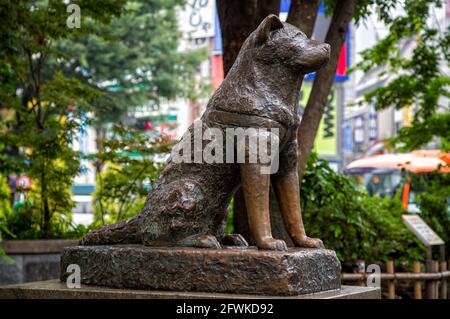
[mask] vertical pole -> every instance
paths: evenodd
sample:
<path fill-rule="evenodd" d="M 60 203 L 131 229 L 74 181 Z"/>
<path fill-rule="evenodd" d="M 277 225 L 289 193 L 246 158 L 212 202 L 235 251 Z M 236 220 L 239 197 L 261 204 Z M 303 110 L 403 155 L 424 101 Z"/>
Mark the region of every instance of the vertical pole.
<path fill-rule="evenodd" d="M 414 295 L 415 299 L 422 299 L 422 285 L 420 280 L 416 280 L 414 283 Z M 420 262 L 416 261 L 414 261 L 413 266 L 413 272 L 416 273 L 420 273 Z"/>
<path fill-rule="evenodd" d="M 357 270 L 360 275 L 361 273 L 361 278 L 358 282 L 358 285 L 364 287 L 366 286 L 365 273 L 366 275 L 365 269 L 366 269 L 365 265 L 365 261 L 363 260 L 358 260 L 357 263 Z"/>
<path fill-rule="evenodd" d="M 448 295 L 447 288 L 447 278 L 443 277 L 445 278 L 442 278 L 440 288 L 440 299 L 447 299 L 447 293 Z M 445 272 L 447 269 L 447 262 L 444 260 L 442 260 L 440 266 L 440 270 L 441 272 Z"/>
<path fill-rule="evenodd" d="M 440 257 L 441 261 L 445 261 L 446 259 L 445 248 L 445 244 L 441 245 L 440 246 Z"/>
<path fill-rule="evenodd" d="M 446 244 L 444 244 L 440 246 L 440 266 L 437 270 L 443 272 L 447 270 L 446 260 L 445 245 Z M 447 299 L 447 280 L 446 278 L 442 278 L 439 287 L 440 299 Z"/>
<path fill-rule="evenodd" d="M 440 288 L 441 284 L 439 280 L 435 280 L 435 299 L 439 299 L 440 295 L 439 297 Z M 439 261 L 433 261 L 433 272 L 439 272 Z"/>
<path fill-rule="evenodd" d="M 447 263 L 447 265 L 448 269 L 446 270 L 450 270 L 450 258 Z M 447 296 L 448 299 L 450 299 L 450 293 L 448 293 Z M 448 282 L 448 277 L 447 280 L 446 282 Z"/>
<path fill-rule="evenodd" d="M 427 299 L 435 299 L 435 282 L 432 280 L 427 280 L 426 283 L 426 291 Z M 432 246 L 429 246 L 427 251 L 426 264 L 426 273 L 432 273 L 433 271 L 432 249 Z"/>
<path fill-rule="evenodd" d="M 388 283 L 388 299 L 395 299 L 395 284 L 394 280 L 389 280 Z M 394 264 L 392 260 L 390 260 L 386 262 L 386 266 L 387 272 L 388 273 L 394 274 Z"/>

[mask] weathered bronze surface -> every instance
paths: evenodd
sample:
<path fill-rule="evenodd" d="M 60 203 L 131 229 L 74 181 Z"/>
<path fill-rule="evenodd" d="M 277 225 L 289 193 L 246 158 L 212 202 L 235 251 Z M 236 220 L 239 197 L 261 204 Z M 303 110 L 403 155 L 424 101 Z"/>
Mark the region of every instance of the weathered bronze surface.
<path fill-rule="evenodd" d="M 261 174 L 262 164 L 258 163 L 179 163 L 169 160 L 154 187 L 150 192 L 143 210 L 134 218 L 90 232 L 82 241 L 82 245 L 141 244 L 148 246 L 185 246 L 207 248 L 220 248 L 220 242 L 246 245 L 245 239 L 238 235 L 224 237 L 223 226 L 230 200 L 238 187 L 242 184 L 244 192 L 251 232 L 259 249 L 287 251 L 285 242 L 272 237 L 269 214 L 269 187 L 272 182 L 278 200 L 286 228 L 296 246 L 316 248 L 324 247 L 320 239 L 307 238 L 303 224 L 300 209 L 297 169 L 297 147 L 296 132 L 298 125 L 297 104 L 298 84 L 304 74 L 318 69 L 329 59 L 330 45 L 308 39 L 301 31 L 289 24 L 281 22 L 278 17 L 270 14 L 246 40 L 233 66 L 222 84 L 209 101 L 207 111 L 202 115 L 203 129 L 214 127 L 223 130 L 229 127 L 279 128 L 279 133 L 276 137 L 279 141 L 279 171 L 271 175 Z M 189 132 L 195 130 L 191 125 Z"/>
<path fill-rule="evenodd" d="M 61 259 L 61 281 L 66 281 L 67 275 L 66 270 L 69 264 L 79 264 L 81 271 L 81 284 L 121 288 L 181 291 L 214 292 L 228 292 L 240 294 L 285 295 L 298 295 L 330 290 L 340 288 L 340 264 L 333 251 L 324 249 L 290 248 L 287 252 L 258 250 L 253 248 L 204 249 L 181 247 L 161 248 L 138 245 L 130 246 L 113 245 L 115 246 L 79 246 L 66 248 Z"/>

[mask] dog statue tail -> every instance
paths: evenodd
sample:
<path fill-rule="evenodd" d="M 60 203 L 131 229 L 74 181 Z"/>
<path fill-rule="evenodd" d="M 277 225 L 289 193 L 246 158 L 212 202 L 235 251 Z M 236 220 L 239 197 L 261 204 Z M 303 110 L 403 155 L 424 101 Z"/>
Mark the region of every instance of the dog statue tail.
<path fill-rule="evenodd" d="M 140 237 L 138 234 L 138 228 L 137 217 L 132 218 L 127 220 L 121 221 L 115 224 L 110 225 L 106 225 L 98 229 L 91 231 L 81 239 L 80 243 L 82 245 L 103 245 L 126 244 L 139 244 L 142 242 Z"/>

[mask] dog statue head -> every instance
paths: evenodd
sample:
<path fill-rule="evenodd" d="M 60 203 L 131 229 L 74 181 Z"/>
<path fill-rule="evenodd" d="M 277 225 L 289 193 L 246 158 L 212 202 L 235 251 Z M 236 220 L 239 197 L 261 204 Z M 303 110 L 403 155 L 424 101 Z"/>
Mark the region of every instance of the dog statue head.
<path fill-rule="evenodd" d="M 288 23 L 282 22 L 277 16 L 272 14 L 265 18 L 258 27 L 249 37 L 244 44 L 242 49 L 252 51 L 253 58 L 264 64 L 270 64 L 276 61 L 295 72 L 304 74 L 312 72 L 318 69 L 326 63 L 330 56 L 330 45 L 314 40 L 308 39 L 304 33 L 294 26 Z"/>

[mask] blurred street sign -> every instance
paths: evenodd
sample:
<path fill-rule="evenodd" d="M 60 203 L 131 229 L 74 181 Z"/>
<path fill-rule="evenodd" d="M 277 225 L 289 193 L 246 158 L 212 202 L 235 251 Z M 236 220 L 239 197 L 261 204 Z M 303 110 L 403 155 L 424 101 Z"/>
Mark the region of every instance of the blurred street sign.
<path fill-rule="evenodd" d="M 444 241 L 435 233 L 433 229 L 422 220 L 418 215 L 414 214 L 409 214 L 405 215 L 402 215 L 402 221 L 407 227 L 424 245 L 428 247 L 436 245 L 444 245 Z"/>
<path fill-rule="evenodd" d="M 369 127 L 368 138 L 369 142 L 373 142 L 378 140 L 378 123 L 377 125 L 378 120 L 378 116 L 376 111 L 374 105 L 370 105 L 369 122 Z"/>
<path fill-rule="evenodd" d="M 358 116 L 355 120 L 354 138 L 354 142 L 356 145 L 360 145 L 363 144 L 365 139 L 364 136 L 364 117 L 362 116 Z"/>
<path fill-rule="evenodd" d="M 16 187 L 24 190 L 28 190 L 31 186 L 31 181 L 29 177 L 23 175 L 18 178 L 16 183 Z"/>
<path fill-rule="evenodd" d="M 315 150 L 319 156 L 328 156 L 332 157 L 338 155 L 337 122 L 337 93 L 335 88 L 333 87 L 330 92 L 325 107 L 324 114 L 321 120 L 315 141 Z M 312 88 L 312 82 L 303 82 L 299 96 L 299 105 L 298 103 L 299 113 L 302 113 L 307 104 Z"/>
<path fill-rule="evenodd" d="M 350 153 L 353 151 L 353 129 L 351 124 L 347 123 L 348 124 L 344 124 L 343 129 L 343 151 Z"/>
<path fill-rule="evenodd" d="M 181 13 L 180 18 L 180 26 L 182 31 L 187 34 L 193 39 L 202 38 L 209 38 L 214 36 L 214 0 L 188 0 L 184 9 Z"/>

